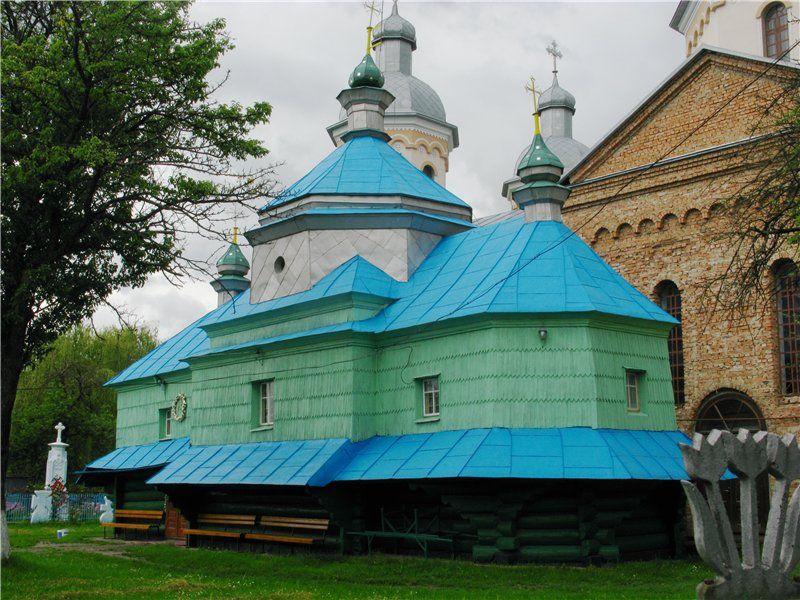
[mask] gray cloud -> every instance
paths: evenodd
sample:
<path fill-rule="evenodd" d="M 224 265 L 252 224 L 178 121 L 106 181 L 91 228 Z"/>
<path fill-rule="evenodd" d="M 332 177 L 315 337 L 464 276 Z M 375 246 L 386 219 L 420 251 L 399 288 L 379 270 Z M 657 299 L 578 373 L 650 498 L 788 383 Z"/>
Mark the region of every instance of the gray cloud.
<path fill-rule="evenodd" d="M 552 65 L 544 47 L 555 38 L 565 55 L 559 66 L 559 81 L 577 97 L 574 136 L 591 147 L 683 60 L 683 38 L 667 26 L 675 7 L 675 2 L 602 3 L 400 2 L 400 13 L 417 27 L 418 49 L 414 54 L 414 73 L 440 93 L 450 121 L 459 127 L 461 146 L 451 154 L 448 188 L 472 205 L 477 217 L 507 208 L 499 193 L 502 181 L 512 175 L 516 158 L 532 137 L 531 101 L 523 88 L 530 74 L 546 87 L 550 82 Z M 273 104 L 272 122 L 256 131 L 270 149 L 269 160 L 284 163 L 277 169 L 281 184 L 288 185 L 308 171 L 334 148 L 324 128 L 338 119 L 339 107 L 335 98 L 363 54 L 367 16 L 361 3 L 251 2 L 199 2 L 191 11 L 199 22 L 222 16 L 237 47 L 223 59 L 222 70 L 231 72 L 219 99 L 247 104 L 264 99 Z M 158 275 L 140 290 L 121 290 L 111 300 L 124 304 L 144 321 L 157 327 L 164 340 L 215 306 L 215 295 L 207 282 L 192 282 L 177 290 Z M 188 240 L 192 255 L 205 257 L 222 246 L 205 240 Z M 101 325 L 114 323 L 110 310 L 99 310 L 95 321 Z M 241 225 L 255 225 L 254 215 Z M 383 10 L 390 11 L 392 2 L 386 1 Z"/>

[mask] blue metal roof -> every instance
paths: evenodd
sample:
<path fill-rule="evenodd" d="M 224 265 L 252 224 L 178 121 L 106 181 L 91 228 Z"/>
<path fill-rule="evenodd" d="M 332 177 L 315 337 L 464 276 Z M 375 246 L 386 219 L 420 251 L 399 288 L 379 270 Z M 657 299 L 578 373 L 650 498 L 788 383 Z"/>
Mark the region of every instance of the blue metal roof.
<path fill-rule="evenodd" d="M 85 471 L 95 470 L 99 471 L 120 470 L 130 470 L 152 468 L 165 465 L 178 456 L 191 445 L 188 437 L 185 437 L 142 445 L 121 447 L 102 457 L 90 463 L 85 467 Z"/>
<path fill-rule="evenodd" d="M 164 485 L 303 485 L 321 487 L 335 481 L 369 481 L 437 478 L 472 478 L 674 480 L 687 479 L 678 443 L 692 443 L 683 432 L 575 428 L 530 429 L 485 428 L 392 436 L 376 436 L 356 444 L 344 438 L 200 446 L 191 446 L 187 438 L 147 445 L 121 448 L 87 466 L 84 472 L 139 469 L 167 465 L 147 482 Z"/>
<path fill-rule="evenodd" d="M 354 137 L 335 150 L 303 177 L 265 205 L 261 210 L 267 210 L 310 195 L 342 195 L 353 196 L 398 195 L 412 197 L 469 208 L 469 205 L 423 173 L 383 140 L 372 137 Z"/>
<path fill-rule="evenodd" d="M 208 336 L 202 327 L 320 299 L 353 292 L 393 299 L 398 297 L 395 288 L 398 282 L 360 256 L 356 256 L 339 266 L 306 291 L 259 303 L 250 303 L 250 290 L 246 291 L 199 319 L 109 380 L 105 385 L 112 385 L 182 370 L 189 367 L 182 359 L 187 357 L 207 354 L 210 349 Z"/>
<path fill-rule="evenodd" d="M 526 223 L 520 213 L 518 217 L 444 238 L 432 251 L 401 290 L 401 298 L 372 319 L 359 323 L 359 329 L 379 332 L 406 328 L 479 313 L 535 313 L 539 314 L 595 312 L 669 323 L 678 322 L 631 285 L 607 264 L 577 235 L 563 223 L 552 221 Z"/>
<path fill-rule="evenodd" d="M 562 223 L 551 221 L 526 223 L 521 216 L 443 238 L 407 282 L 398 282 L 361 257 L 356 257 L 339 266 L 307 291 L 251 305 L 249 292 L 245 292 L 188 327 L 116 376 L 107 383 L 115 384 L 187 368 L 183 358 L 208 354 L 210 350 L 207 336 L 201 327 L 350 292 L 358 292 L 395 300 L 374 317 L 361 321 L 334 325 L 318 329 L 248 342 L 249 347 L 312 335 L 350 330 L 358 332 L 377 333 L 431 324 L 443 320 L 478 314 L 545 314 L 600 313 L 673 324 L 678 322 L 631 285 L 607 264 L 578 236 Z M 245 346 L 237 345 L 226 349 L 237 349 Z"/>
<path fill-rule="evenodd" d="M 688 479 L 678 444 L 691 442 L 686 435 L 678 431 L 644 431 L 578 428 L 526 429 L 489 428 L 393 436 L 378 436 L 356 444 L 355 455 L 334 480 L 341 481 L 470 477 L 475 478 L 592 479 L 624 479 L 677 480 Z"/>
<path fill-rule="evenodd" d="M 323 486 L 328 484 L 347 463 L 352 455 L 352 442 L 346 439 L 324 439 L 318 440 L 272 442 L 191 447 L 161 471 L 147 481 L 151 484 L 176 485 L 295 485 Z"/>

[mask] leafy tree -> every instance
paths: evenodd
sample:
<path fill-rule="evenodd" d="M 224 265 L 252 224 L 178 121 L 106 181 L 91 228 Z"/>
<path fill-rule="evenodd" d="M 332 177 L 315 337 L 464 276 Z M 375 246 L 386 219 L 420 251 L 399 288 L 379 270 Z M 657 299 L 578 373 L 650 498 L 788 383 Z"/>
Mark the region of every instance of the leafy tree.
<path fill-rule="evenodd" d="M 79 323 L 122 286 L 141 286 L 150 274 L 161 272 L 176 280 L 205 267 L 186 253 L 183 241 L 191 233 L 214 235 L 223 221 L 250 202 L 269 194 L 274 184 L 272 167 L 241 168 L 246 160 L 266 156 L 266 148 L 250 135 L 255 126 L 267 122 L 272 108 L 264 101 L 248 107 L 217 102 L 214 95 L 226 79 L 212 83 L 221 56 L 233 47 L 220 19 L 202 25 L 189 21 L 187 2 L 2 2 L 2 38 L 2 294 L 0 392 L 2 399 L 2 487 L 8 468 L 9 438 L 19 376 L 57 336 Z"/>
<path fill-rule="evenodd" d="M 70 444 L 69 457 L 71 470 L 81 467 L 96 458 L 113 450 L 115 445 L 116 393 L 112 390 L 101 386 L 113 375 L 157 346 L 155 335 L 148 329 L 110 329 L 96 333 L 86 326 L 80 326 L 59 337 L 49 348 L 40 361 L 21 375 L 12 423 L 9 465 L 10 473 L 32 478 L 34 483 L 42 485 L 49 443 L 55 439 L 54 424 L 60 421 L 66 425 L 64 440 Z"/>

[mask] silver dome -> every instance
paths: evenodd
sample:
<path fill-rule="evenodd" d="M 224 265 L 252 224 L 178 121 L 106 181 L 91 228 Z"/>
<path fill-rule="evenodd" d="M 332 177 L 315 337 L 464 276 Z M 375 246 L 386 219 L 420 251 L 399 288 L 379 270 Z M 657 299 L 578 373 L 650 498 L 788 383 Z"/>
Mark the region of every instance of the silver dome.
<path fill-rule="evenodd" d="M 399 15 L 397 5 L 397 1 L 395 0 L 393 4 L 392 11 L 389 17 L 378 23 L 373 30 L 373 43 L 377 43 L 386 39 L 401 39 L 406 40 L 411 43 L 412 49 L 416 50 L 416 34 L 415 27 L 408 21 Z"/>
<path fill-rule="evenodd" d="M 400 113 L 414 113 L 441 121 L 446 121 L 446 115 L 444 106 L 439 96 L 428 84 L 413 76 L 396 71 L 384 72 L 385 80 L 383 87 L 395 96 L 395 100 L 388 108 L 386 112 L 387 116 Z M 340 119 L 347 119 L 346 112 L 343 108 L 340 112 Z"/>
<path fill-rule="evenodd" d="M 588 152 L 590 148 L 573 138 L 560 136 L 551 136 L 545 139 L 545 143 L 550 150 L 560 159 L 564 166 L 564 173 L 569 172 Z M 521 162 L 529 150 L 530 146 L 529 144 L 519 156 L 516 162 L 515 173 Z"/>
<path fill-rule="evenodd" d="M 539 111 L 554 107 L 564 107 L 570 109 L 574 114 L 576 103 L 575 96 L 560 87 L 556 74 L 554 74 L 553 82 L 550 87 L 541 94 L 539 98 Z"/>

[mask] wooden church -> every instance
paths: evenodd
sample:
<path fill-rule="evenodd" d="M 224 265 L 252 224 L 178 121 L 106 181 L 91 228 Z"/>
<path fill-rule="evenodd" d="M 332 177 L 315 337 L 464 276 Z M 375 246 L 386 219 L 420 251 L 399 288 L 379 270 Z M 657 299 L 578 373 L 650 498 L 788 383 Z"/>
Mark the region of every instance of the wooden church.
<path fill-rule="evenodd" d="M 384 119 L 395 98 L 368 52 L 338 97 L 347 118 L 339 146 L 310 172 L 260 209 L 258 225 L 244 234 L 252 248 L 252 268 L 235 242 L 218 263 L 219 306 L 109 381 L 118 394 L 117 450 L 85 466 L 80 476 L 88 484 L 103 485 L 114 498 L 116 533 L 167 530 L 167 535 L 186 536 L 190 545 L 273 551 L 290 548 L 353 552 L 378 550 L 468 557 L 493 562 L 551 561 L 584 563 L 681 554 L 683 546 L 683 502 L 678 480 L 686 477 L 677 443 L 688 439 L 677 429 L 666 340 L 676 321 L 628 283 L 562 222 L 561 209 L 570 191 L 559 183 L 564 167 L 537 129 L 531 145 L 519 162 L 513 196 L 518 214 L 495 224 L 475 224 L 470 206 L 391 146 Z M 387 20 L 383 38 L 403 41 L 410 30 Z"/>

